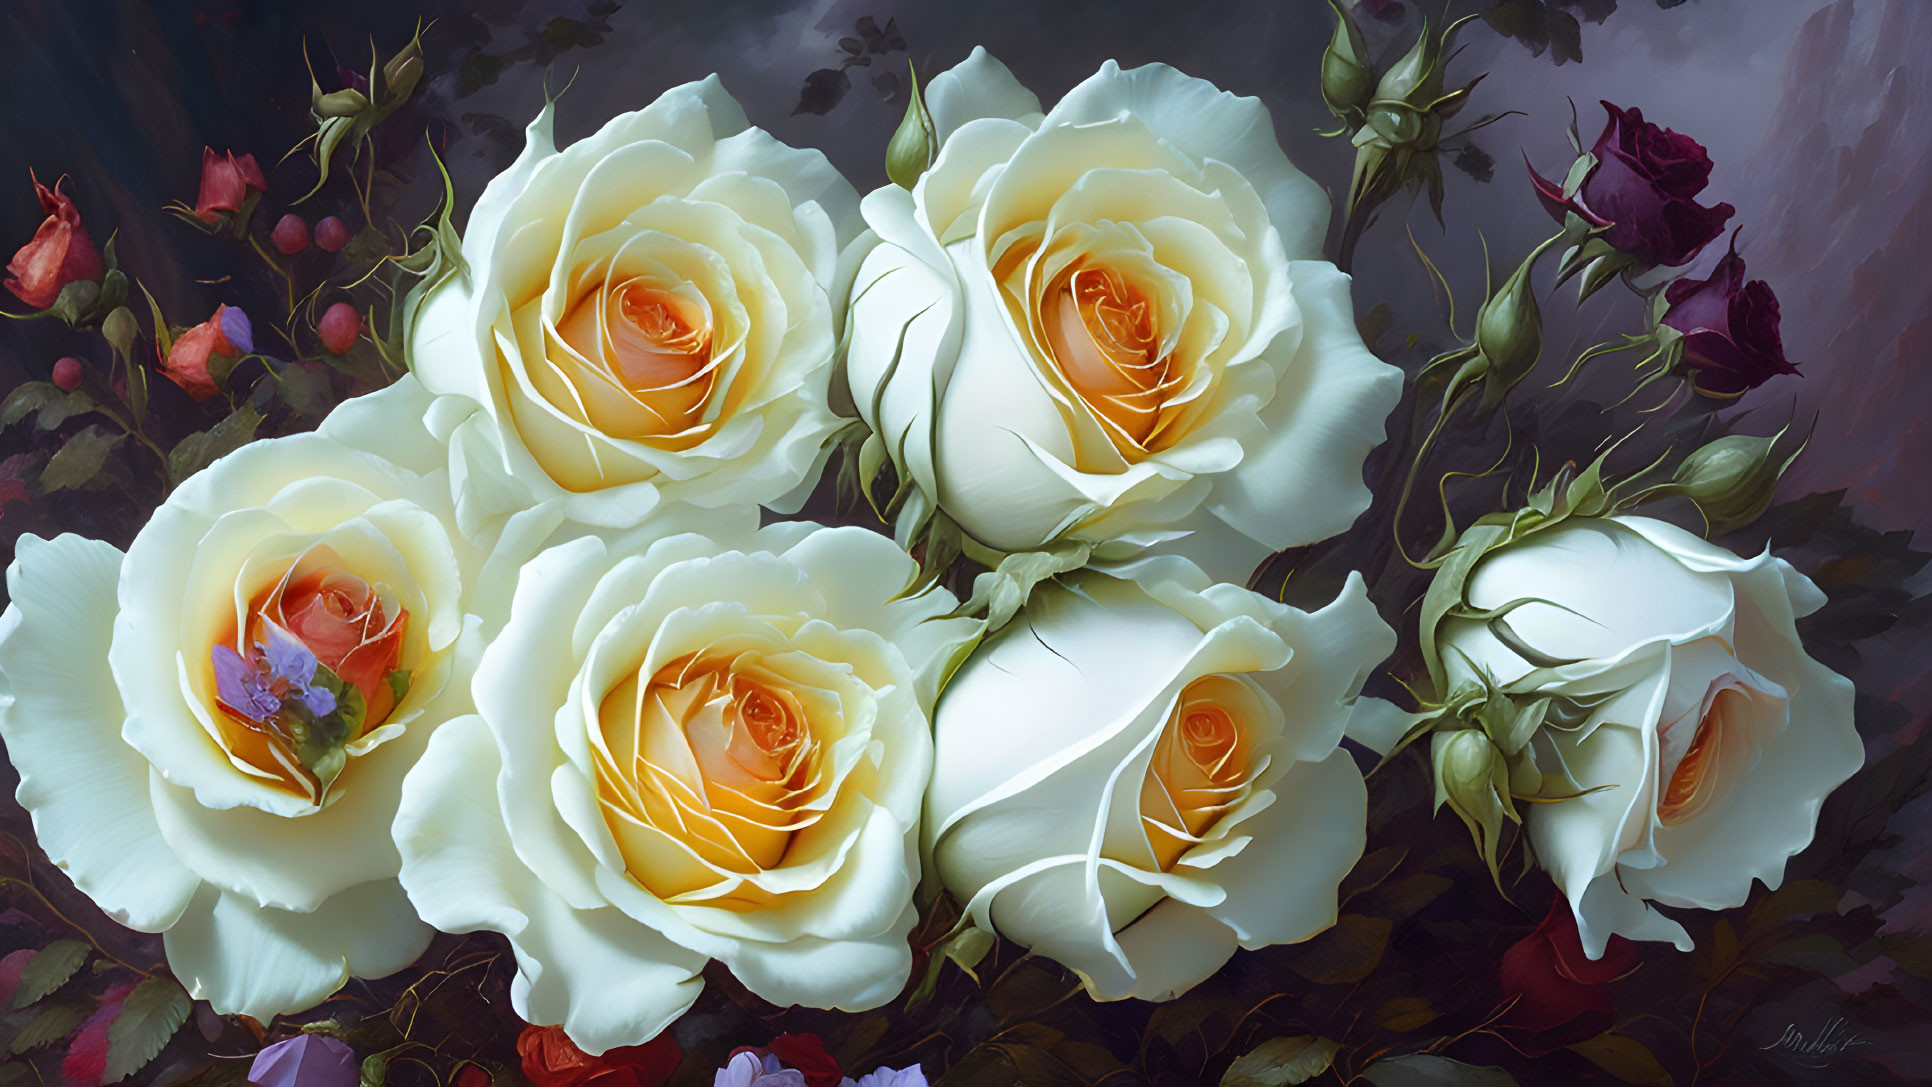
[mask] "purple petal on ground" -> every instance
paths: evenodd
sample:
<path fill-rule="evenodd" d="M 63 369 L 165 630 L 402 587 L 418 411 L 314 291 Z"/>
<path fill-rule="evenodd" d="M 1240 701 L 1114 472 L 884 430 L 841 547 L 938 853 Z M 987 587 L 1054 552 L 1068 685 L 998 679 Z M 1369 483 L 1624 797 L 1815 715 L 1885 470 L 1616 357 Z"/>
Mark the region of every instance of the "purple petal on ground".
<path fill-rule="evenodd" d="M 300 1034 L 267 1047 L 258 1054 L 247 1075 L 247 1082 L 258 1087 L 356 1087 L 359 1082 L 359 1064 L 353 1049 L 337 1039 L 315 1034 Z"/>

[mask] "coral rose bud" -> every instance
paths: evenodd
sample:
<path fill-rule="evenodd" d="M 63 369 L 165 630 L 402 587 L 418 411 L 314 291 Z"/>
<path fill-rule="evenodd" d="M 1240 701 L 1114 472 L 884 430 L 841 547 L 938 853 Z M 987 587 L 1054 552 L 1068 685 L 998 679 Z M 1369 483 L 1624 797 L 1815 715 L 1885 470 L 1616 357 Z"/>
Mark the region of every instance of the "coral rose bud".
<path fill-rule="evenodd" d="M 80 215 L 72 200 L 60 191 L 60 180 L 51 190 L 36 180 L 32 182 L 46 216 L 29 242 L 17 251 L 7 266 L 6 288 L 32 308 L 43 311 L 54 304 L 63 288 L 74 282 L 98 282 L 106 273 L 104 262 L 88 232 L 83 228 Z"/>
<path fill-rule="evenodd" d="M 162 363 L 163 373 L 198 401 L 207 400 L 218 393 L 219 388 L 210 370 L 210 359 L 216 356 L 232 360 L 253 352 L 252 326 L 244 312 L 224 304 L 206 321 L 184 332 L 176 338 Z"/>
<path fill-rule="evenodd" d="M 315 226 L 314 235 L 315 244 L 325 252 L 336 253 L 343 249 L 348 243 L 350 234 L 346 226 L 338 217 L 330 216 L 319 221 Z"/>
<path fill-rule="evenodd" d="M 308 224 L 301 216 L 291 213 L 281 218 L 271 232 L 271 242 L 278 251 L 286 255 L 293 255 L 307 248 L 310 242 L 310 230 Z"/>
<path fill-rule="evenodd" d="M 339 302 L 332 305 L 324 313 L 318 325 L 318 332 L 325 348 L 332 354 L 340 355 L 350 350 L 361 332 L 362 322 L 359 312 L 349 303 Z"/>
<path fill-rule="evenodd" d="M 72 391 L 80 385 L 83 377 L 82 363 L 76 357 L 68 356 L 60 359 L 54 364 L 52 372 L 52 381 L 55 386 L 63 391 Z"/>
<path fill-rule="evenodd" d="M 203 221 L 212 224 L 219 221 L 223 213 L 234 214 L 246 205 L 251 192 L 267 191 L 266 179 L 252 155 L 248 154 L 237 156 L 231 151 L 218 155 L 209 148 L 204 148 L 202 173 L 194 215 Z"/>

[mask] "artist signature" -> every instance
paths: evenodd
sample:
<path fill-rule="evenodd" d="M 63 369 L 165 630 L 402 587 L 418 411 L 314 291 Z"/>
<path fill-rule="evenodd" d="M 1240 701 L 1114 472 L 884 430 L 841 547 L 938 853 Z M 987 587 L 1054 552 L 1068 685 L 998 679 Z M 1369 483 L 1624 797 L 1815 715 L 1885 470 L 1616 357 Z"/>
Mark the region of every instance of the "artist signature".
<path fill-rule="evenodd" d="M 1799 1030 L 1795 1022 L 1788 1024 L 1781 1036 L 1770 1044 L 1758 1047 L 1763 1050 L 1777 1050 L 1787 1053 L 1800 1062 L 1815 1067 L 1820 1067 L 1849 1050 L 1875 1044 L 1850 1030 L 1845 1019 L 1841 1017 L 1828 1020 L 1821 1029 L 1809 1035 Z"/>

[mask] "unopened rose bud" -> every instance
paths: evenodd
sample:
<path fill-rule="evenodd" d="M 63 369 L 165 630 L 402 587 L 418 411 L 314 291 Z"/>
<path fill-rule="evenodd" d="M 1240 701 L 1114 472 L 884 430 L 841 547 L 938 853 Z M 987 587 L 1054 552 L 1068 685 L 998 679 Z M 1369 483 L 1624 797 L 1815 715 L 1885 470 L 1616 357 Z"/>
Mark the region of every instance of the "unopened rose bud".
<path fill-rule="evenodd" d="M 911 90 L 906 112 L 886 149 L 886 169 L 890 180 L 904 188 L 911 189 L 933 162 L 937 151 L 936 129 L 930 114 L 923 102 L 915 69 L 909 64 Z"/>
<path fill-rule="evenodd" d="M 350 350 L 360 334 L 362 325 L 361 316 L 355 307 L 346 302 L 338 302 L 327 308 L 318 324 L 317 330 L 325 348 L 332 354 L 341 355 Z"/>
<path fill-rule="evenodd" d="M 1494 875 L 1503 821 L 1519 819 L 1510 800 L 1510 772 L 1508 760 L 1480 728 L 1437 732 L 1432 739 L 1432 761 L 1436 782 L 1436 810 L 1446 801 L 1470 829 Z"/>
<path fill-rule="evenodd" d="M 1697 504 L 1714 533 L 1724 533 L 1753 521 L 1769 507 L 1778 481 L 1791 459 L 1779 463 L 1774 456 L 1774 446 L 1781 433 L 1768 438 L 1734 434 L 1722 436 L 1694 451 L 1680 464 L 1673 479 L 1677 491 Z"/>
<path fill-rule="evenodd" d="M 1333 39 L 1323 56 L 1321 70 L 1321 91 L 1329 109 L 1338 117 L 1358 115 L 1368 106 L 1376 88 L 1376 77 L 1361 30 L 1348 13 L 1336 0 L 1329 0 L 1337 18 Z"/>
<path fill-rule="evenodd" d="M 347 88 L 325 94 L 314 100 L 312 107 L 317 115 L 323 117 L 345 117 L 354 116 L 369 107 L 369 101 L 366 95 L 352 88 Z"/>
<path fill-rule="evenodd" d="M 80 386 L 84 377 L 83 365 L 77 357 L 67 356 L 57 360 L 52 369 L 52 383 L 61 391 L 72 391 Z"/>
<path fill-rule="evenodd" d="M 139 327 L 131 311 L 126 306 L 118 306 L 102 322 L 101 331 L 110 344 L 124 357 L 131 357 L 133 344 L 139 333 Z"/>
<path fill-rule="evenodd" d="M 1484 406 L 1493 408 L 1507 391 L 1529 373 L 1540 357 L 1542 338 L 1540 307 L 1529 279 L 1537 260 L 1551 247 L 1553 239 L 1538 246 L 1482 306 L 1476 318 L 1475 345 L 1487 363 L 1484 393 Z"/>
<path fill-rule="evenodd" d="M 278 251 L 286 255 L 292 255 L 300 252 L 308 247 L 311 238 L 309 225 L 300 215 L 289 213 L 281 218 L 271 232 L 271 242 Z"/>
<path fill-rule="evenodd" d="M 318 248 L 330 253 L 340 252 L 350 241 L 350 234 L 345 224 L 336 216 L 329 216 L 316 223 L 313 236 L 314 241 Z"/>

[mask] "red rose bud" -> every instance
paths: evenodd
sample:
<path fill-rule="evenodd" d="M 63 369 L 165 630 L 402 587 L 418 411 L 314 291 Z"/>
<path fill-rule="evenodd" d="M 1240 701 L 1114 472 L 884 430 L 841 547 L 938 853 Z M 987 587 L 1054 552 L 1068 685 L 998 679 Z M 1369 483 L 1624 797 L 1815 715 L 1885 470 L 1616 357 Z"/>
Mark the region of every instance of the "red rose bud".
<path fill-rule="evenodd" d="M 589 1055 L 573 1044 L 561 1027 L 527 1026 L 516 1043 L 523 1072 L 535 1087 L 658 1087 L 669 1079 L 682 1058 L 682 1050 L 672 1035 L 667 1032 L 642 1045 L 613 1048 L 598 1056 Z"/>
<path fill-rule="evenodd" d="M 453 1081 L 455 1087 L 492 1087 L 493 1081 L 491 1074 L 480 1065 L 472 1063 L 463 1065 L 457 1072 Z"/>
<path fill-rule="evenodd" d="M 271 233 L 271 242 L 278 251 L 286 255 L 293 255 L 307 248 L 310 243 L 310 229 L 307 223 L 301 216 L 291 213 L 283 216 L 277 223 Z"/>
<path fill-rule="evenodd" d="M 1597 228 L 1607 243 L 1645 266 L 1679 266 L 1687 263 L 1720 234 L 1734 210 L 1727 202 L 1705 208 L 1693 199 L 1706 187 L 1712 165 L 1705 148 L 1692 138 L 1644 121 L 1640 109 L 1624 110 L 1604 100 L 1610 118 L 1590 153 L 1596 160 L 1575 194 L 1565 198 L 1562 185 L 1530 172 L 1540 202 L 1559 223 L 1572 211 Z"/>
<path fill-rule="evenodd" d="M 207 400 L 220 392 L 209 371 L 209 358 L 216 355 L 233 360 L 253 352 L 252 327 L 244 311 L 222 304 L 208 320 L 184 332 L 176 338 L 162 364 L 163 373 L 198 401 Z"/>
<path fill-rule="evenodd" d="M 199 190 L 194 214 L 200 219 L 211 224 L 218 221 L 223 213 L 232 214 L 241 210 L 248 198 L 250 190 L 266 192 L 267 182 L 251 153 L 237 156 L 231 151 L 218 155 L 205 146 Z"/>
<path fill-rule="evenodd" d="M 1780 307 L 1774 292 L 1763 280 L 1745 281 L 1746 264 L 1735 251 L 1735 233 L 1728 253 L 1704 281 L 1680 279 L 1670 284 L 1664 295 L 1669 307 L 1661 323 L 1683 334 L 1680 369 L 1687 372 L 1697 392 L 1717 398 L 1733 398 L 1779 374 L 1798 374 L 1798 368 L 1784 357 L 1780 331 Z"/>
<path fill-rule="evenodd" d="M 360 333 L 362 325 L 360 314 L 353 306 L 345 302 L 339 302 L 330 306 L 324 313 L 318 324 L 318 332 L 325 348 L 332 354 L 344 354 L 353 347 Z"/>
<path fill-rule="evenodd" d="M 42 311 L 53 305 L 64 287 L 76 281 L 99 282 L 105 274 L 105 265 L 72 200 L 60 191 L 60 179 L 52 190 L 33 179 L 33 186 L 46 216 L 31 240 L 16 253 L 8 264 L 5 286 L 30 307 Z"/>
<path fill-rule="evenodd" d="M 52 383 L 62 391 L 71 391 L 79 387 L 83 378 L 83 367 L 79 359 L 68 356 L 57 360 L 52 369 Z"/>
<path fill-rule="evenodd" d="M 807 1087 L 838 1087 L 844 1080 L 840 1067 L 815 1034 L 782 1034 L 773 1039 L 766 1051 L 777 1058 L 786 1066 L 801 1073 Z"/>
<path fill-rule="evenodd" d="M 315 226 L 314 237 L 315 244 L 324 251 L 334 253 L 341 251 L 349 242 L 350 234 L 344 223 L 336 216 L 329 216 L 319 221 Z"/>
<path fill-rule="evenodd" d="M 1505 951 L 1499 963 L 1499 980 L 1504 996 L 1517 998 L 1501 1022 L 1533 1031 L 1551 1031 L 1589 1015 L 1598 1022 L 1577 1027 L 1592 1037 L 1606 1026 L 1613 1009 L 1604 990 L 1606 984 L 1633 969 L 1637 956 L 1634 944 L 1620 936 L 1610 935 L 1602 958 L 1594 960 L 1585 957 L 1570 904 L 1559 893 L 1542 923 L 1528 936 Z"/>

